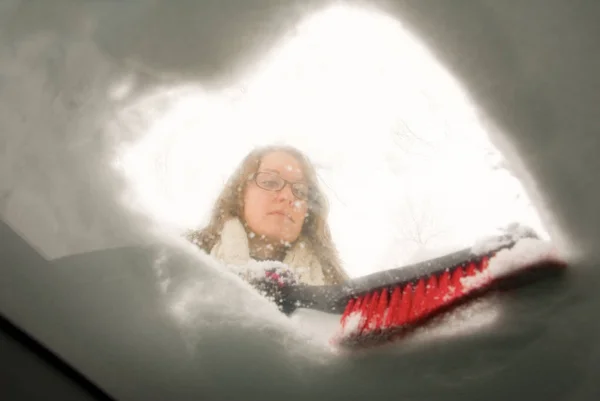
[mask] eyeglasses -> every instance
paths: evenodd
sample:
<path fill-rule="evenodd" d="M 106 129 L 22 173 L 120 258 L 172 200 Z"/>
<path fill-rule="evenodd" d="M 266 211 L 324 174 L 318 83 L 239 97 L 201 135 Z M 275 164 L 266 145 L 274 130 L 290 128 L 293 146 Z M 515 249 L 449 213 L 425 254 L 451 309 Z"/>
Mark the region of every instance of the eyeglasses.
<path fill-rule="evenodd" d="M 307 184 L 299 182 L 291 182 L 284 179 L 277 174 L 268 172 L 257 172 L 250 178 L 261 188 L 270 191 L 280 191 L 288 184 L 290 185 L 293 195 L 301 200 L 308 200 L 309 196 L 309 187 Z"/>

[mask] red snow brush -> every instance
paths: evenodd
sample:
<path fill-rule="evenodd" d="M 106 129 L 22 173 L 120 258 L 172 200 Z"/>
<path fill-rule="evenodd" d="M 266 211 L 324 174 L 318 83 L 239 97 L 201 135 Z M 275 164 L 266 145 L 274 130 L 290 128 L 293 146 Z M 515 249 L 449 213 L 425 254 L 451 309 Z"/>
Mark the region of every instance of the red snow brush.
<path fill-rule="evenodd" d="M 526 243 L 518 249 L 519 243 L 475 257 L 440 271 L 423 274 L 414 278 L 356 295 L 350 298 L 341 317 L 341 329 L 332 342 L 342 346 L 364 346 L 387 342 L 402 336 L 436 316 L 485 293 L 493 289 L 504 288 L 513 288 L 536 280 L 543 276 L 561 271 L 567 265 L 546 248 L 533 248 Z"/>
<path fill-rule="evenodd" d="M 465 265 L 454 266 L 436 274 L 426 275 L 407 282 L 403 282 L 387 287 L 371 291 L 351 298 L 347 304 L 341 319 L 341 329 L 334 341 L 340 345 L 350 346 L 354 345 L 384 342 L 405 333 L 460 302 L 467 300 L 469 295 L 473 295 L 478 291 L 489 288 L 493 280 L 490 274 L 486 274 L 490 258 L 485 256 L 478 260 L 469 262 Z"/>
<path fill-rule="evenodd" d="M 566 264 L 557 255 L 549 243 L 533 238 L 497 241 L 498 245 L 491 250 L 474 253 L 471 248 L 414 265 L 376 273 L 355 279 L 341 286 L 293 286 L 285 294 L 285 303 L 290 311 L 298 307 L 316 309 L 332 313 L 341 313 L 340 330 L 331 342 L 344 347 L 362 347 L 384 343 L 402 336 L 433 318 L 493 289 L 512 289 L 538 280 L 546 276 L 562 272 Z"/>

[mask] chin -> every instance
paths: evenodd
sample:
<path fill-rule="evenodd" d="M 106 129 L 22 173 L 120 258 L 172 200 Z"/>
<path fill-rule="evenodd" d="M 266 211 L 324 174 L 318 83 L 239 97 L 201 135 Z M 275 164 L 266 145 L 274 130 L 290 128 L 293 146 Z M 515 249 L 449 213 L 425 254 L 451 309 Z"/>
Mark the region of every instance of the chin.
<path fill-rule="evenodd" d="M 273 240 L 279 242 L 286 242 L 293 243 L 298 237 L 298 235 L 282 235 L 280 231 L 278 231 L 266 235 L 267 237 L 272 239 Z"/>
<path fill-rule="evenodd" d="M 280 236 L 275 236 L 271 237 L 273 238 L 278 242 L 286 242 L 293 243 L 297 238 L 298 237 L 293 237 L 289 236 L 289 237 L 278 235 Z"/>

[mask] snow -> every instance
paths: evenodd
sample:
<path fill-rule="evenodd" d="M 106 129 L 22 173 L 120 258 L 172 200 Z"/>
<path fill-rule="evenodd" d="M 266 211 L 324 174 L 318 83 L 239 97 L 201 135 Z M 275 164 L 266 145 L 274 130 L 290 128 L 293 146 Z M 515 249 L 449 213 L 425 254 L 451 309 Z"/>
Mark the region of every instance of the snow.
<path fill-rule="evenodd" d="M 466 289 L 473 289 L 478 288 L 488 283 L 493 280 L 509 275 L 519 270 L 523 270 L 535 264 L 546 261 L 553 262 L 564 263 L 563 259 L 560 255 L 555 245 L 548 241 L 535 238 L 523 238 L 531 234 L 531 231 L 524 229 L 515 230 L 510 238 L 481 240 L 478 244 L 477 252 L 485 253 L 496 248 L 498 245 L 505 245 L 515 240 L 515 245 L 510 248 L 504 249 L 496 253 L 490 260 L 487 269 L 473 276 L 461 278 L 461 282 Z"/>
<path fill-rule="evenodd" d="M 557 248 L 550 242 L 532 238 L 525 238 L 520 240 L 510 249 L 506 249 L 498 252 L 490 261 L 488 268 L 489 274 L 495 279 L 508 275 L 518 270 L 539 262 L 548 261 L 563 262 L 562 258 L 559 254 Z"/>
<path fill-rule="evenodd" d="M 204 341 L 204 334 L 217 330 L 231 330 L 251 333 L 260 337 L 261 333 L 272 332 L 270 340 L 275 342 L 282 341 L 287 344 L 290 340 L 294 344 L 289 351 L 296 352 L 302 349 L 304 353 L 318 357 L 330 352 L 330 345 L 325 338 L 313 335 L 320 330 L 319 325 L 306 326 L 300 318 L 290 319 L 280 312 L 277 306 L 238 275 L 243 275 L 247 278 L 263 278 L 265 270 L 274 267 L 285 267 L 281 263 L 261 262 L 249 263 L 244 266 L 233 266 L 221 263 L 192 245 L 178 238 L 162 236 L 157 238 L 163 245 L 160 256 L 155 259 L 154 268 L 165 296 L 167 309 L 176 323 L 181 327 L 183 335 L 192 350 Z M 177 272 L 188 269 L 193 273 L 184 281 L 176 281 Z"/>
<path fill-rule="evenodd" d="M 2 149 L 0 157 L 0 215 L 48 258 L 159 240 L 168 248 L 154 265 L 174 321 L 179 325 L 198 366 L 192 378 L 206 384 L 209 393 L 220 395 L 244 381 L 267 392 L 274 388 L 305 394 L 311 381 L 338 390 L 379 387 L 391 369 L 369 372 L 369 364 L 340 371 L 320 370 L 322 363 L 336 358 L 326 341 L 335 326 L 332 316 L 301 310 L 289 320 L 238 276 L 235 267 L 219 265 L 179 238 L 180 229 L 203 222 L 228 173 L 251 146 L 279 140 L 304 147 L 320 167 L 320 175 L 331 202 L 332 235 L 352 276 L 405 263 L 412 254 L 415 259 L 452 241 L 467 245 L 482 233 L 513 219 L 540 226 L 536 213 L 527 201 L 519 182 L 504 172 L 494 172 L 484 151 L 490 146 L 462 92 L 396 22 L 372 13 L 330 11 L 299 28 L 297 40 L 273 53 L 261 74 L 220 92 L 195 84 L 166 85 L 152 92 L 152 74 L 140 73 L 118 56 L 108 56 L 91 33 L 99 17 L 68 3 L 69 13 L 54 3 L 42 30 L 25 24 L 0 38 Z M 529 262 L 535 256 L 556 256 L 548 245 L 523 238 L 513 251 L 500 252 L 489 268 L 497 277 Z M 138 358 L 136 369 L 102 382 L 121 399 L 130 399 L 133 389 L 150 385 L 142 382 L 146 356 L 123 353 L 127 359 Z M 93 358 L 117 370 L 118 353 L 92 350 Z M 177 283 L 170 271 L 186 268 L 197 275 L 185 283 Z M 474 321 L 469 314 L 452 321 L 455 330 Z M 258 277 L 266 266 L 258 262 L 245 267 Z M 158 363 L 152 369 L 163 369 L 168 378 L 170 365 Z M 301 60 L 322 59 L 315 65 L 301 64 Z M 357 327 L 353 316 L 347 328 Z M 338 46 L 345 39 L 354 46 Z"/>
<path fill-rule="evenodd" d="M 475 275 L 471 276 L 464 277 L 460 280 L 464 290 L 469 291 L 474 289 L 481 288 L 485 285 L 491 283 L 492 277 L 488 270 L 484 270 L 486 271 L 476 273 Z"/>
<path fill-rule="evenodd" d="M 523 238 L 540 238 L 540 235 L 535 232 L 531 227 L 518 223 L 513 223 L 498 230 L 500 232 L 497 235 L 485 237 L 478 239 L 472 247 L 471 252 L 475 255 L 482 255 L 506 245 L 517 241 Z"/>
<path fill-rule="evenodd" d="M 290 318 L 295 327 L 301 328 L 300 330 L 315 341 L 316 343 L 324 345 L 327 344 L 332 346 L 330 350 L 333 354 L 337 352 L 334 345 L 331 344 L 331 339 L 340 331 L 340 315 L 322 312 L 309 309 L 299 308 Z"/>
<path fill-rule="evenodd" d="M 341 338 L 348 337 L 358 332 L 362 320 L 362 312 L 358 311 L 349 314 L 346 319 L 344 327 L 339 330 L 339 335 Z"/>
<path fill-rule="evenodd" d="M 328 46 L 335 46 L 339 37 L 326 38 L 323 30 L 330 18 L 339 20 L 349 36 L 355 31 L 351 24 L 364 24 L 361 35 L 391 35 L 402 39 L 369 52 L 378 61 L 402 47 L 422 64 L 431 56 L 396 22 L 377 14 L 335 9 L 302 24 L 295 39 L 282 42 L 255 71 L 239 83 L 247 89 L 239 94 L 234 87 L 219 93 L 194 85 L 164 87 L 141 98 L 129 97 L 137 83 L 130 71 L 123 73 L 92 44 L 82 40 L 62 42 L 55 36 L 32 36 L 20 44 L 4 66 L 11 80 L 5 82 L 3 121 L 14 129 L 2 158 L 3 189 L 2 215 L 48 258 L 156 240 L 150 233 L 176 238 L 182 229 L 203 221 L 231 169 L 254 143 L 285 142 L 305 149 L 319 167 L 319 176 L 331 202 L 331 231 L 349 273 L 356 276 L 436 256 L 462 244 L 503 219 L 485 219 L 481 217 L 532 216 L 524 208 L 511 210 L 506 200 L 521 192 L 515 180 L 493 173 L 483 151 L 491 151 L 494 164 L 498 158 L 475 119 L 463 93 L 444 71 L 432 64 L 407 65 L 404 57 L 368 64 L 352 62 L 356 49 L 340 55 L 346 67 L 356 65 L 358 69 L 339 76 L 338 60 L 328 58 Z M 185 321 L 199 292 L 216 305 L 229 299 L 203 284 L 182 292 L 171 311 Z M 448 196 L 468 189 L 474 181 L 502 187 L 507 196 L 492 190 L 496 202 L 475 197 Z M 230 281 L 243 270 L 258 278 L 271 263 L 251 263 L 246 266 L 219 266 L 231 274 Z M 316 39 L 322 44 L 323 66 L 299 63 Z M 295 94 L 298 107 L 287 110 L 272 108 L 286 92 Z M 352 88 L 353 94 L 339 90 L 361 73 L 373 78 Z M 423 141 L 396 132 L 397 122 L 409 123 Z M 44 70 L 45 61 L 54 58 L 63 53 L 63 70 Z M 413 244 L 415 230 L 425 227 L 429 238 Z M 75 82 L 71 88 L 47 88 L 46 82 Z M 291 65 L 300 67 L 303 76 L 289 80 Z M 437 239 L 431 221 L 449 230 Z M 442 92 L 455 96 L 451 102 L 435 95 Z M 474 206 L 490 203 L 493 214 Z M 23 160 L 33 160 L 27 170 L 19 170 Z M 292 115 L 297 108 L 305 110 L 300 119 Z M 459 162 L 465 152 L 471 155 L 467 164 Z M 405 105 L 404 114 L 397 115 L 397 104 Z M 168 273 L 161 286 L 170 287 Z M 205 133 L 210 133 L 211 143 L 208 147 Z M 453 133 L 446 138 L 438 132 Z M 92 82 L 87 71 L 95 73 Z M 331 133 L 344 132 L 343 138 Z M 240 131 L 253 136 L 239 136 Z"/>
<path fill-rule="evenodd" d="M 492 299 L 484 299 L 475 300 L 448 312 L 435 319 L 430 323 L 425 326 L 416 329 L 411 335 L 404 339 L 403 345 L 407 347 L 418 345 L 418 346 L 429 345 L 433 342 L 444 340 L 454 337 L 471 334 L 493 329 L 494 325 L 502 318 L 502 309 L 500 305 Z"/>

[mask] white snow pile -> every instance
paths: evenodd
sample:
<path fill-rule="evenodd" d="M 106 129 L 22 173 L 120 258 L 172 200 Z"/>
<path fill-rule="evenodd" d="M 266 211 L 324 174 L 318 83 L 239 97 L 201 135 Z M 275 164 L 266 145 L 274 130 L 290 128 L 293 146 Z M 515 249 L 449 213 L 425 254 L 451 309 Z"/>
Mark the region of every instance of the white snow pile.
<path fill-rule="evenodd" d="M 539 237 L 535 231 L 531 228 L 517 223 L 513 223 L 499 230 L 501 235 L 497 235 L 485 237 L 475 242 L 471 249 L 472 254 L 477 255 L 483 255 L 501 247 L 525 238 L 533 238 L 538 239 Z"/>
<path fill-rule="evenodd" d="M 512 248 L 499 251 L 495 256 L 491 258 L 487 269 L 477 275 L 461 279 L 461 283 L 467 288 L 471 289 L 480 287 L 495 279 L 511 274 L 519 270 L 523 270 L 533 265 L 546 261 L 564 263 L 555 246 L 550 242 L 534 238 L 524 238 L 517 241 Z"/>
<path fill-rule="evenodd" d="M 165 247 L 161 249 L 161 255 L 155 258 L 153 267 L 159 279 L 165 298 L 165 305 L 174 322 L 180 327 L 182 335 L 191 352 L 196 352 L 215 338 L 219 338 L 226 342 L 246 342 L 259 349 L 264 346 L 281 348 L 281 359 L 290 357 L 310 360 L 314 362 L 330 355 L 331 347 L 325 334 L 332 334 L 333 318 L 339 323 L 339 316 L 325 316 L 304 315 L 297 319 L 290 319 L 278 310 L 277 305 L 236 273 L 245 272 L 254 278 L 264 277 L 264 272 L 273 268 L 276 262 L 258 262 L 250 263 L 245 266 L 227 266 L 179 238 L 163 238 Z M 329 324 L 323 328 L 318 325 L 327 320 Z M 284 268 L 281 262 L 277 267 Z"/>
<path fill-rule="evenodd" d="M 220 315 L 219 320 L 238 319 L 244 317 L 250 320 L 269 320 L 278 324 L 287 321 L 278 311 L 276 306 L 267 300 L 257 292 L 241 277 L 235 277 L 238 271 L 220 262 L 179 238 L 171 238 L 159 237 L 166 246 L 162 250 L 161 255 L 154 260 L 154 269 L 162 289 L 169 297 L 170 309 L 178 320 L 183 323 L 188 321 L 192 315 L 214 310 L 218 310 Z M 257 266 L 252 270 L 248 271 L 254 277 L 259 277 L 261 269 Z M 263 275 L 267 265 L 264 262 Z M 183 279 L 176 278 L 183 274 Z M 238 266 L 240 273 L 243 268 Z"/>
<path fill-rule="evenodd" d="M 482 272 L 479 272 L 473 276 L 469 276 L 461 278 L 461 283 L 465 291 L 469 291 L 478 288 L 480 288 L 492 281 L 492 276 L 487 269 Z M 450 298 L 449 294 L 445 295 Z"/>
<path fill-rule="evenodd" d="M 348 315 L 345 322 L 343 328 L 339 331 L 338 336 L 342 338 L 349 337 L 358 333 L 360 326 L 362 322 L 363 318 L 361 311 L 357 311 Z"/>
<path fill-rule="evenodd" d="M 551 261 L 564 263 L 555 246 L 550 242 L 533 238 L 525 238 L 518 241 L 511 249 L 507 249 L 500 251 L 491 259 L 487 270 L 493 279 L 508 275 L 520 269 L 524 269 L 534 264 L 546 261 Z"/>
<path fill-rule="evenodd" d="M 336 352 L 335 343 L 332 344 L 332 339 L 335 339 L 340 331 L 340 315 L 332 313 L 328 313 L 311 309 L 299 308 L 290 316 L 290 320 L 298 327 L 301 327 L 304 333 L 314 339 L 317 344 L 325 344 L 335 346 L 329 350 Z M 355 326 L 358 327 L 358 322 Z"/>

